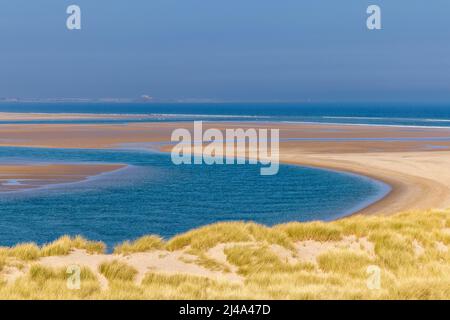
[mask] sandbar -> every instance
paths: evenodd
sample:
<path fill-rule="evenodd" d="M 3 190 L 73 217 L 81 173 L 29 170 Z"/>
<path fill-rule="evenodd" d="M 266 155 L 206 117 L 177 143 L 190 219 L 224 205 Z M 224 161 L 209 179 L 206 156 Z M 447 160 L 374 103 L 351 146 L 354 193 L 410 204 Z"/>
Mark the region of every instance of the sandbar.
<path fill-rule="evenodd" d="M 0 164 L 0 193 L 5 192 L 21 191 L 25 190 L 34 189 L 50 185 L 77 182 L 85 180 L 90 177 L 124 168 L 124 165 L 96 164 L 11 164 Z"/>

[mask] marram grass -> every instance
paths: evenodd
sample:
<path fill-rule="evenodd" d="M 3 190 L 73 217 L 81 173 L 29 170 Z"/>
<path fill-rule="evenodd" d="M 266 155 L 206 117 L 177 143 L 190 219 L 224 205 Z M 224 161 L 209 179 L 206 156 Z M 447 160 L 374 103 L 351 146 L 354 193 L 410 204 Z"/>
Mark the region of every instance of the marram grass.
<path fill-rule="evenodd" d="M 164 249 L 164 243 L 162 238 L 155 236 L 151 235 L 149 236 L 145 236 L 138 239 L 132 242 L 128 241 L 116 246 L 114 249 L 114 253 L 121 254 L 129 254 L 139 252 L 143 252 L 148 251 L 154 249 Z"/>
<path fill-rule="evenodd" d="M 84 250 L 92 255 L 104 253 L 106 245 L 77 237 L 63 237 L 53 243 L 40 247 L 31 243 L 18 245 L 11 248 L 0 248 L 0 299 L 450 299 L 450 211 L 431 210 L 401 213 L 391 216 L 355 216 L 332 222 L 290 223 L 278 225 L 271 228 L 253 223 L 233 222 L 214 224 L 190 231 L 165 241 L 155 236 L 147 236 L 132 242 L 125 242 L 114 249 L 115 256 L 127 259 L 140 252 L 155 252 L 162 255 L 183 252 L 189 254 L 190 262 L 211 272 L 235 275 L 241 281 L 232 281 L 225 277 L 202 276 L 185 273 L 168 273 L 149 270 L 137 278 L 138 271 L 124 260 L 118 261 L 111 259 L 100 264 L 97 270 L 83 267 L 81 271 L 81 286 L 79 290 L 68 290 L 66 268 L 50 268 L 38 264 L 43 257 L 68 255 L 73 249 Z M 379 286 L 374 288 L 371 284 L 373 267 L 379 270 Z M 22 275 L 11 281 L 7 281 L 11 270 L 21 271 Z M 221 259 L 211 254 L 221 248 Z M 348 238 L 357 240 L 348 245 Z"/>
<path fill-rule="evenodd" d="M 51 256 L 60 256 L 67 255 L 74 249 L 78 249 L 85 250 L 89 253 L 104 253 L 106 248 L 105 243 L 99 242 L 89 241 L 80 236 L 72 237 L 68 236 L 64 236 L 53 242 L 40 247 L 33 243 L 23 243 L 10 248 L 0 247 L 0 258 L 14 258 L 25 261 L 32 261 L 42 257 Z"/>
<path fill-rule="evenodd" d="M 100 273 L 104 275 L 109 281 L 131 281 L 136 277 L 137 272 L 134 268 L 130 266 L 125 263 L 117 261 L 110 262 L 105 262 L 100 265 L 99 268 Z"/>

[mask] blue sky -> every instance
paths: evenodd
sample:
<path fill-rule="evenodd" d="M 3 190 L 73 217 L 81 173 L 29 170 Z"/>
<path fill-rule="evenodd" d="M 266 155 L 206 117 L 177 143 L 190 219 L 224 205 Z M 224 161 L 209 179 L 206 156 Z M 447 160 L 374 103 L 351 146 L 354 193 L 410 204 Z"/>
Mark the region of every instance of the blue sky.
<path fill-rule="evenodd" d="M 145 93 L 161 99 L 182 98 L 207 98 L 220 100 L 259 101 L 450 101 L 450 0 L 371 0 L 221 0 L 70 0 L 0 0 L 0 97 L 137 97 Z M 82 31 L 68 31 L 65 25 L 66 7 L 71 4 L 78 4 L 82 10 Z M 383 31 L 368 31 L 366 27 L 366 8 L 370 3 L 381 6 Z"/>

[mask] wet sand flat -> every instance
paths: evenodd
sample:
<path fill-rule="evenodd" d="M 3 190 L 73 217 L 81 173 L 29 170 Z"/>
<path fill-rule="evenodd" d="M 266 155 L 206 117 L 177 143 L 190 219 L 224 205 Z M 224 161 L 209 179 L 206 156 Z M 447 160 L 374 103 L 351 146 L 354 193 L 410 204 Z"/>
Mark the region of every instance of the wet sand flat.
<path fill-rule="evenodd" d="M 149 119 L 157 116 L 142 114 L 99 114 L 77 113 L 26 113 L 4 112 L 0 112 L 0 121 L 34 121 L 57 120 L 103 120 L 118 120 L 125 119 L 123 120 L 142 119 Z"/>
<path fill-rule="evenodd" d="M 307 153 L 340 153 L 397 151 L 431 151 L 450 150 L 450 128 L 420 128 L 369 126 L 335 125 L 318 124 L 256 123 L 208 122 L 203 125 L 204 129 L 215 128 L 223 130 L 227 128 L 254 128 L 258 129 L 269 128 L 279 128 L 282 141 L 284 145 L 301 147 L 301 151 Z M 193 129 L 193 122 L 142 122 L 140 123 L 116 124 L 4 124 L 0 126 L 0 146 L 30 146 L 54 148 L 111 148 L 120 146 L 127 143 L 168 142 L 174 129 L 181 128 Z M 298 141 L 285 141 L 288 139 L 306 139 Z M 340 139 L 343 141 L 332 141 L 332 139 Z M 389 139 L 401 139 L 393 142 Z"/>
<path fill-rule="evenodd" d="M 33 189 L 49 185 L 82 181 L 89 177 L 108 172 L 115 171 L 125 166 L 123 165 L 95 165 L 73 164 L 0 164 L 0 192 L 7 192 Z"/>

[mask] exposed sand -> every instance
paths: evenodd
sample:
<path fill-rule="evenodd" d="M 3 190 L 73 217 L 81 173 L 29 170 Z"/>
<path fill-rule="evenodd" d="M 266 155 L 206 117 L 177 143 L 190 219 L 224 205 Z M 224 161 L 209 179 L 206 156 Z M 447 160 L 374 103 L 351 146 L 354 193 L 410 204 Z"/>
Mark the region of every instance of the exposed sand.
<path fill-rule="evenodd" d="M 392 186 L 392 191 L 382 200 L 361 211 L 367 213 L 389 214 L 409 209 L 445 208 L 450 206 L 450 133 L 450 129 L 442 128 L 421 128 L 311 124 L 289 123 L 218 123 L 204 123 L 204 129 L 211 127 L 220 128 L 279 128 L 281 137 L 281 162 L 336 169 L 361 174 L 381 180 Z M 171 145 L 162 146 L 161 143 L 168 142 L 173 128 L 192 128 L 192 123 L 178 123 L 141 123 L 93 125 L 67 124 L 50 124 L 46 125 L 30 124 L 1 125 L 0 130 L 0 146 L 28 146 L 58 148 L 113 148 L 126 145 L 149 147 L 153 146 L 169 152 Z M 312 139 L 351 139 L 348 141 L 308 141 L 302 140 L 286 141 L 293 138 Z"/>
<path fill-rule="evenodd" d="M 30 124 L 5 124 L 0 126 L 0 146 L 14 146 L 37 147 L 60 148 L 113 148 L 128 143 L 139 143 L 165 141 L 170 141 L 170 136 L 175 124 L 171 123 L 131 123 L 127 125 L 119 124 Z"/>
<path fill-rule="evenodd" d="M 366 153 L 324 154 L 308 154 L 299 159 L 294 148 L 290 152 L 282 152 L 282 161 L 290 163 L 308 165 L 345 171 L 365 175 L 385 182 L 392 187 L 391 192 L 384 198 L 359 212 L 367 214 L 389 214 L 414 209 L 428 209 L 432 208 L 443 209 L 450 207 L 450 173 L 448 169 L 450 165 L 450 152 L 428 152 Z"/>
<path fill-rule="evenodd" d="M 243 278 L 237 274 L 236 267 L 230 272 L 226 272 L 211 270 L 196 263 L 197 257 L 187 253 L 186 250 L 173 251 L 159 250 L 144 252 L 133 253 L 128 255 L 114 254 L 90 254 L 83 250 L 74 249 L 69 255 L 63 256 L 53 256 L 45 257 L 21 267 L 22 268 L 9 267 L 3 270 L 0 275 L 7 283 L 12 283 L 20 277 L 24 275 L 28 272 L 31 265 L 38 264 L 46 267 L 59 268 L 66 268 L 73 265 L 80 267 L 87 267 L 96 275 L 103 290 L 108 288 L 108 281 L 99 271 L 99 266 L 105 262 L 119 261 L 127 264 L 139 271 L 134 280 L 136 284 L 140 284 L 145 275 L 149 272 L 154 272 L 168 274 L 184 274 L 194 276 L 200 276 L 218 280 L 225 280 L 238 283 L 242 282 Z M 219 248 L 220 251 L 223 255 L 223 248 Z M 212 253 L 211 258 L 216 258 Z"/>
<path fill-rule="evenodd" d="M 189 247 L 183 250 L 172 251 L 160 250 L 132 253 L 127 255 L 117 254 L 90 254 L 83 250 L 75 249 L 67 256 L 48 256 L 27 264 L 20 268 L 9 267 L 2 271 L 0 275 L 7 283 L 11 284 L 29 271 L 31 265 L 36 264 L 53 268 L 66 268 L 73 265 L 88 268 L 95 274 L 103 290 L 108 289 L 108 281 L 99 271 L 100 265 L 105 262 L 119 261 L 125 263 L 138 271 L 134 281 L 139 286 L 147 273 L 151 272 L 171 275 L 178 274 L 206 277 L 212 279 L 230 281 L 238 284 L 243 282 L 245 278 L 239 274 L 239 269 L 234 265 L 230 264 L 224 251 L 228 248 L 245 246 L 255 248 L 262 247 L 265 243 L 251 242 L 231 242 L 217 245 L 206 252 L 206 257 L 226 267 L 228 271 L 212 270 L 198 263 L 198 257 L 188 253 Z M 370 257 L 374 255 L 374 245 L 365 238 L 358 238 L 354 236 L 348 236 L 339 241 L 320 242 L 311 240 L 296 242 L 293 251 L 277 245 L 271 245 L 269 249 L 282 260 L 292 264 L 302 262 L 311 263 L 317 266 L 317 259 L 321 254 L 334 249 L 349 249 L 355 252 L 368 253 Z"/>
<path fill-rule="evenodd" d="M 48 185 L 76 182 L 85 180 L 89 177 L 108 172 L 115 171 L 125 166 L 123 165 L 112 165 L 66 164 L 14 164 L 10 165 L 6 164 L 0 164 L 0 192 L 7 192 L 16 191 L 39 188 Z"/>

